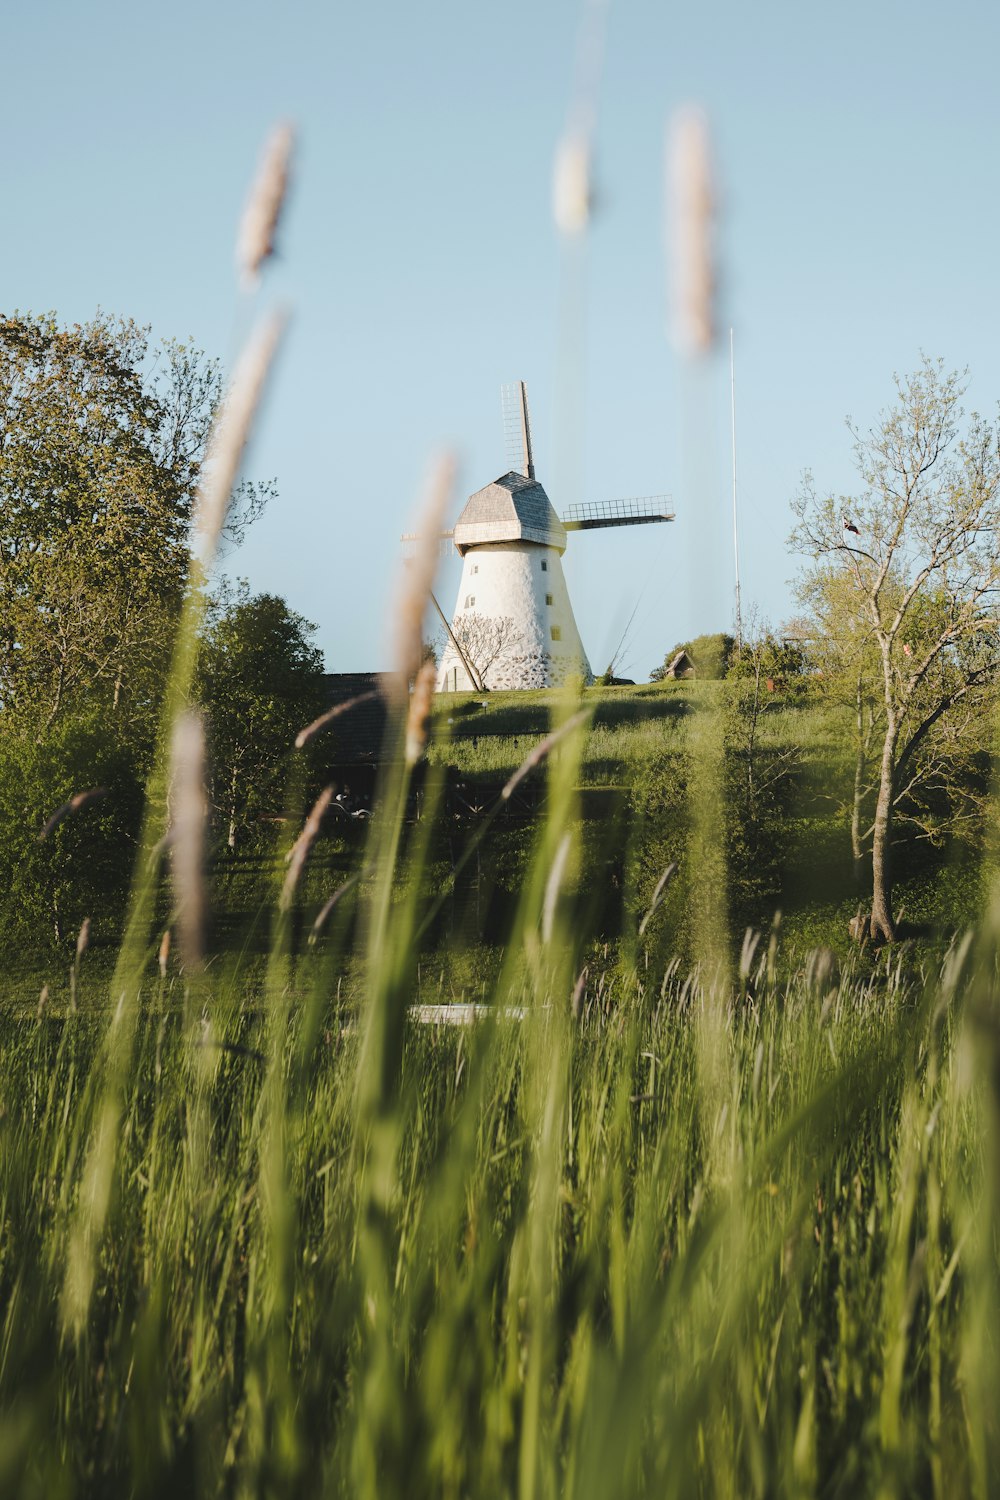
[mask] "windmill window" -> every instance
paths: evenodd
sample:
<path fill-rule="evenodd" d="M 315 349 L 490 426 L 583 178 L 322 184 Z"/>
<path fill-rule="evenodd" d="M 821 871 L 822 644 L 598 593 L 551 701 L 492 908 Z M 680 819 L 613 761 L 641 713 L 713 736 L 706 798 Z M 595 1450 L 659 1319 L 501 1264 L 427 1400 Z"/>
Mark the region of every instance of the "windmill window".
<path fill-rule="evenodd" d="M 478 565 L 474 565 L 471 571 L 472 571 L 473 575 L 478 573 Z"/>
<path fill-rule="evenodd" d="M 541 571 L 547 571 L 547 560 L 542 559 L 541 564 Z"/>
<path fill-rule="evenodd" d="M 551 629 L 551 638 L 553 641 L 557 641 L 561 640 L 561 629 L 557 626 L 553 626 Z"/>
<path fill-rule="evenodd" d="M 466 597 L 465 604 L 466 609 L 474 608 L 476 603 L 474 594 Z"/>
<path fill-rule="evenodd" d="M 554 603 L 554 596 L 550 593 L 546 593 L 546 605 L 551 607 Z"/>

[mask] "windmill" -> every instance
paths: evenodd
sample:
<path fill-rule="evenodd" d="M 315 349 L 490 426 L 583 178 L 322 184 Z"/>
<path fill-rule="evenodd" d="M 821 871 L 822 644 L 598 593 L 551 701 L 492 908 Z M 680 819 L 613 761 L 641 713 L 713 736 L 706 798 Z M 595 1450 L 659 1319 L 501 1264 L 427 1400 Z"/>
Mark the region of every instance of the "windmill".
<path fill-rule="evenodd" d="M 454 615 L 450 624 L 437 606 L 448 636 L 438 672 L 438 691 L 542 688 L 557 685 L 571 676 L 593 678 L 574 615 L 561 563 L 569 533 L 673 521 L 665 495 L 571 506 L 560 519 L 535 475 L 525 382 L 503 388 L 503 406 L 509 458 L 517 465 L 469 498 L 449 536 L 464 562 Z"/>

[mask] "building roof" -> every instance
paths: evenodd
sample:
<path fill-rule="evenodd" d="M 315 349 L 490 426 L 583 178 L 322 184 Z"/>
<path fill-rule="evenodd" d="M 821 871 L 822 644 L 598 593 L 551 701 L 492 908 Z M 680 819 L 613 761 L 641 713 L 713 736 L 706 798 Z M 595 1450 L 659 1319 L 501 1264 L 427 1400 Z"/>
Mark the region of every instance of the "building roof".
<path fill-rule="evenodd" d="M 454 528 L 455 546 L 462 555 L 471 547 L 484 544 L 524 540 L 556 548 L 561 552 L 565 550 L 567 534 L 541 484 L 512 470 L 472 495 L 467 502 Z"/>

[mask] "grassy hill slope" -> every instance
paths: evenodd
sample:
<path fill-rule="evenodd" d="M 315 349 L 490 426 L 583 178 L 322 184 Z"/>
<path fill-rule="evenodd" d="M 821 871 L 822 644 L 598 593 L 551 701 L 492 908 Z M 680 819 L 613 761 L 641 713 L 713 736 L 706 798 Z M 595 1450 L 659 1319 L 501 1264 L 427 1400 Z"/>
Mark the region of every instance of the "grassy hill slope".
<path fill-rule="evenodd" d="M 847 811 L 853 770 L 846 712 L 816 698 L 779 694 L 769 700 L 757 723 L 755 753 L 762 771 L 778 776 L 763 827 L 748 830 L 738 784 L 730 788 L 726 809 L 730 870 L 729 905 L 737 942 L 745 925 L 768 925 L 780 911 L 787 933 L 802 944 L 845 945 L 848 922 L 868 893 L 855 880 L 850 853 Z M 661 927 L 684 946 L 684 867 L 689 828 L 687 797 L 691 729 L 695 710 L 725 703 L 727 687 L 720 683 L 672 682 L 634 687 L 588 689 L 584 699 L 593 716 L 579 776 L 579 805 L 587 844 L 599 869 L 613 867 L 624 888 L 624 904 L 639 910 L 668 860 L 681 866 L 674 891 L 662 914 Z M 555 694 L 538 692 L 439 698 L 431 761 L 448 767 L 472 808 L 486 807 L 540 736 L 549 731 L 559 703 Z M 981 902 L 981 861 L 978 851 L 952 841 L 937 849 L 903 836 L 897 850 L 899 910 L 912 928 L 947 932 L 974 920 Z M 730 724 L 727 760 L 737 784 L 742 770 L 740 727 Z M 501 855 L 496 872 L 502 885 L 506 866 Z"/>

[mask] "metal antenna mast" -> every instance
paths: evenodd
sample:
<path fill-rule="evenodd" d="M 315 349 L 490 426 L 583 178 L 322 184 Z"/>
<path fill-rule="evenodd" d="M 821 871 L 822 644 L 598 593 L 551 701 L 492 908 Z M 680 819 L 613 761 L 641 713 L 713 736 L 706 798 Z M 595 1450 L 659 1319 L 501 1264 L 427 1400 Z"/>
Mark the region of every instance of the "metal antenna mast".
<path fill-rule="evenodd" d="M 742 648 L 741 594 L 740 590 L 737 491 L 736 422 L 735 391 L 734 337 L 732 326 L 730 332 L 731 417 L 732 473 L 732 495 L 733 535 L 735 574 L 735 629 L 737 649 Z"/>

